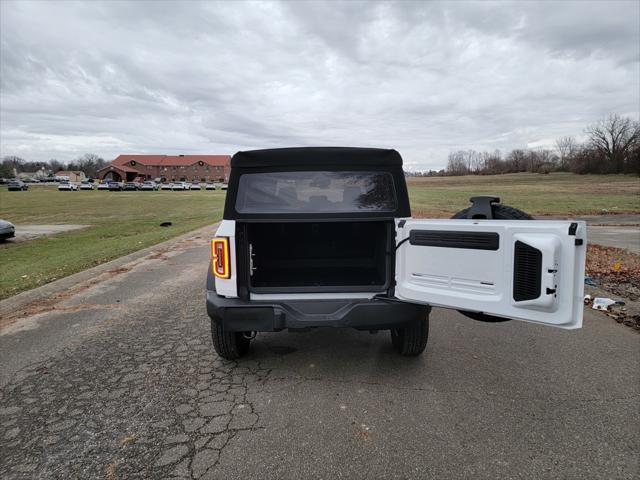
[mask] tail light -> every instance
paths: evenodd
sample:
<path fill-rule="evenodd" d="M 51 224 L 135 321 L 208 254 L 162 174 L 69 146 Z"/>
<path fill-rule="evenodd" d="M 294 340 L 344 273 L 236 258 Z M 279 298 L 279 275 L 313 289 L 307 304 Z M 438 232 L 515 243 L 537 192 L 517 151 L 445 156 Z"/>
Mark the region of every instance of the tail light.
<path fill-rule="evenodd" d="M 223 278 L 230 278 L 229 243 L 228 238 L 224 237 L 218 237 L 211 240 L 212 256 L 212 268 L 216 277 Z"/>

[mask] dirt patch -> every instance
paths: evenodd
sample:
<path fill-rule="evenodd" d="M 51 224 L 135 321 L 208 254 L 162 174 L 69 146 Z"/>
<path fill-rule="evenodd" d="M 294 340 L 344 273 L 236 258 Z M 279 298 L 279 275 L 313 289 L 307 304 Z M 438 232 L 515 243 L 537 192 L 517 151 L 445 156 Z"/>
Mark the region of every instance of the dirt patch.
<path fill-rule="evenodd" d="M 49 225 L 45 224 L 36 224 L 32 225 L 16 225 L 15 237 L 4 243 L 7 245 L 18 242 L 31 240 L 39 237 L 53 235 L 60 233 L 89 227 L 91 225 L 73 224 L 53 224 Z"/>
<path fill-rule="evenodd" d="M 132 267 L 130 266 L 128 267 L 120 267 L 115 269 L 109 270 L 106 273 L 113 275 L 124 273 L 125 273 L 131 270 Z"/>
<path fill-rule="evenodd" d="M 147 257 L 146 258 L 150 260 L 158 259 L 159 260 L 167 260 L 168 258 L 166 254 L 162 252 L 156 252 L 154 253 L 153 253 Z"/>
<path fill-rule="evenodd" d="M 624 305 L 611 306 L 606 314 L 618 322 L 640 331 L 640 256 L 623 249 L 612 247 L 605 247 L 598 245 L 589 245 L 587 251 L 586 274 L 590 279 L 585 287 L 585 293 L 594 297 L 604 297 L 623 302 Z"/>
<path fill-rule="evenodd" d="M 640 295 L 640 255 L 635 254 L 623 249 L 615 247 L 607 247 L 593 244 L 588 246 L 587 252 L 586 269 L 587 275 L 598 280 L 601 285 L 609 285 L 609 288 L 615 288 L 618 293 L 632 299 L 637 300 Z"/>
<path fill-rule="evenodd" d="M 88 289 L 120 274 L 128 272 L 137 266 L 140 262 L 140 260 L 129 265 L 107 271 L 95 278 L 81 283 L 60 293 L 54 295 L 43 300 L 39 300 L 15 311 L 0 317 L 0 331 L 13 324 L 20 319 L 52 311 L 57 311 L 72 312 L 92 309 L 113 308 L 119 308 L 122 306 L 115 304 L 103 304 L 99 305 L 91 304 L 87 305 L 61 306 L 59 304 L 68 299 Z"/>

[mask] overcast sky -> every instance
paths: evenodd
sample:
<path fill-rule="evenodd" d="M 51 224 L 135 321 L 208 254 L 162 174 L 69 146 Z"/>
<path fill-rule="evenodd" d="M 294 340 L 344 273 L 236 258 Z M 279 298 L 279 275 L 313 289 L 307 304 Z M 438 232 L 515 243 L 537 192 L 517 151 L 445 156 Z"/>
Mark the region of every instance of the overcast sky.
<path fill-rule="evenodd" d="M 0 2 L 1 41 L 0 100 L 0 155 L 18 155 L 29 160 L 70 160 L 88 151 L 110 160 L 120 153 L 233 153 L 241 149 L 321 145 L 393 147 L 401 152 L 409 169 L 443 168 L 449 151 L 457 149 L 503 149 L 551 145 L 556 137 L 570 134 L 580 136 L 585 126 L 611 112 L 638 118 L 640 107 L 640 1 L 590 2 L 374 3 L 345 2 L 225 3 L 5 1 Z"/>

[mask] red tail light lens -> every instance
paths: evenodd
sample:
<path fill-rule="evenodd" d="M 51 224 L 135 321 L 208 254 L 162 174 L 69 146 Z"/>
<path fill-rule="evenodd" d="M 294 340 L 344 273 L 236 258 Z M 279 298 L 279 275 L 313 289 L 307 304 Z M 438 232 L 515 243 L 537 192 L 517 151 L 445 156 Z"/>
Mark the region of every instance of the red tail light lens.
<path fill-rule="evenodd" d="M 212 268 L 215 275 L 220 278 L 230 278 L 230 272 L 229 245 L 228 238 L 224 237 L 218 237 L 213 239 L 211 243 L 212 251 Z"/>

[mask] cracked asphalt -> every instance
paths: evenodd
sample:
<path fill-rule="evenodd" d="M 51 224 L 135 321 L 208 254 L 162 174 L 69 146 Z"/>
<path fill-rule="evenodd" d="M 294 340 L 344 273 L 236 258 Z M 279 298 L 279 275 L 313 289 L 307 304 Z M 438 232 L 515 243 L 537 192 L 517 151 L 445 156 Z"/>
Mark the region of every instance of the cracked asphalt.
<path fill-rule="evenodd" d="M 0 479 L 86 479 L 179 478 L 215 479 L 386 478 L 638 478 L 640 450 L 639 399 L 640 335 L 599 313 L 587 311 L 583 330 L 567 331 L 516 322 L 484 325 L 447 310 L 433 310 L 428 353 L 417 359 L 400 358 L 393 352 L 387 332 L 376 335 L 348 330 L 317 330 L 312 332 L 259 334 L 247 359 L 231 363 L 218 358 L 212 348 L 204 301 L 204 280 L 208 262 L 208 235 L 203 234 L 111 272 L 102 279 L 20 313 L 0 333 Z"/>

